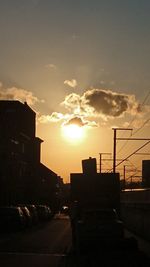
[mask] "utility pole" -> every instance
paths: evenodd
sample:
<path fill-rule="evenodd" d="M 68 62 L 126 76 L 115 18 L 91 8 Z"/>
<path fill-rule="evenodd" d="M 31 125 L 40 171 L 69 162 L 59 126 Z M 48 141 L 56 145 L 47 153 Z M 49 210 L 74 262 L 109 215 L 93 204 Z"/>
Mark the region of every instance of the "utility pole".
<path fill-rule="evenodd" d="M 113 161 L 113 158 L 109 159 L 103 159 L 103 161 Z M 116 163 L 118 161 L 122 162 L 124 160 L 122 159 L 115 159 Z M 108 172 L 112 171 L 112 168 L 111 170 L 109 169 L 108 168 Z M 127 159 L 124 161 L 128 161 L 128 159 Z M 122 170 L 121 168 L 120 170 Z"/>
<path fill-rule="evenodd" d="M 127 166 L 132 167 L 129 165 L 124 165 L 123 168 L 123 176 L 124 186 L 124 190 L 126 186 L 126 167 L 129 167 Z M 140 172 L 142 171 L 138 170 L 136 168 L 134 169 L 128 169 L 128 171 L 138 173 L 136 172 Z M 133 175 L 132 176 L 133 178 Z M 130 175 L 130 177 L 131 177 L 131 176 Z M 135 176 L 134 175 L 134 177 L 135 177 Z"/>
<path fill-rule="evenodd" d="M 117 172 L 116 171 L 116 130 L 118 129 L 114 128 L 113 131 L 114 129 L 114 142 L 113 155 L 113 173 Z"/>
<path fill-rule="evenodd" d="M 117 139 L 118 141 L 117 135 L 117 130 L 128 130 L 132 131 L 132 129 L 130 128 L 112 128 L 114 131 L 114 140 L 113 155 L 113 173 L 117 172 L 116 171 L 116 141 Z M 124 138 L 123 140 L 127 140 L 130 138 L 126 139 Z M 122 140 L 121 137 L 119 140 Z"/>
<path fill-rule="evenodd" d="M 126 172 L 125 167 L 126 169 L 126 165 L 124 165 L 123 173 L 124 175 L 123 174 L 124 184 L 124 190 L 126 186 L 126 177 L 125 176 Z"/>
<path fill-rule="evenodd" d="M 99 165 L 100 163 L 100 168 L 99 172 L 101 173 L 102 169 L 102 155 L 111 155 L 111 153 L 99 153 L 100 158 L 100 162 Z"/>

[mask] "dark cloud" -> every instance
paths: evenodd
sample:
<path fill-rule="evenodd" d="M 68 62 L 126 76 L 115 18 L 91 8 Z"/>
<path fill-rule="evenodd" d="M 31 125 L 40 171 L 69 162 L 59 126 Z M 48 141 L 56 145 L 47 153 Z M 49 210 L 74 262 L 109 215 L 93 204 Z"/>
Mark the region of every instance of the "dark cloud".
<path fill-rule="evenodd" d="M 122 115 L 126 112 L 131 114 L 139 112 L 138 104 L 136 100 L 134 95 L 130 95 L 118 93 L 114 92 L 110 90 L 96 89 L 90 89 L 85 92 L 82 96 L 73 93 L 66 96 L 64 101 L 62 104 L 69 110 L 74 114 L 87 117 L 98 116 L 103 116 L 104 119 L 107 119 L 109 117 L 118 117 Z"/>
<path fill-rule="evenodd" d="M 132 101 L 131 96 L 123 94 L 116 93 L 109 90 L 91 89 L 93 90 L 88 90 L 84 95 L 85 100 L 88 105 L 94 108 L 95 112 L 98 114 L 103 114 L 107 116 L 117 117 L 121 115 L 125 112 L 129 110 L 131 107 L 131 103 Z M 134 101 L 132 104 L 134 105 L 135 103 Z"/>
<path fill-rule="evenodd" d="M 87 123 L 88 122 L 84 122 L 82 118 L 78 117 L 74 117 L 68 120 L 68 121 L 64 123 L 65 126 L 73 124 L 78 125 L 80 127 L 82 127 L 86 125 Z"/>
<path fill-rule="evenodd" d="M 101 118 L 101 123 L 106 122 L 110 119 L 122 117 L 126 113 L 133 115 L 141 115 L 141 109 L 138 102 L 136 100 L 134 95 L 118 93 L 111 90 L 97 89 L 89 89 L 82 95 L 77 94 L 73 93 L 67 95 L 61 104 L 70 112 L 64 114 L 56 112 L 54 112 L 49 116 L 47 116 L 45 121 L 63 121 L 62 125 L 66 125 L 75 124 L 81 127 L 85 126 L 88 127 L 98 127 L 99 125 L 98 119 Z"/>

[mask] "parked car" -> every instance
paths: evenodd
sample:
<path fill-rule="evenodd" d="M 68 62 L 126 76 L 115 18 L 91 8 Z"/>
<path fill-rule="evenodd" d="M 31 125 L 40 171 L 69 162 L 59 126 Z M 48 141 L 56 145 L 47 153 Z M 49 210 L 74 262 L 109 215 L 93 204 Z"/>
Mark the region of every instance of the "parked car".
<path fill-rule="evenodd" d="M 28 206 L 23 205 L 19 205 L 19 206 L 21 209 L 23 213 L 25 220 L 25 226 L 27 227 L 31 227 L 32 225 L 32 219 L 31 214 L 28 208 L 26 207 Z"/>
<path fill-rule="evenodd" d="M 49 214 L 48 210 L 46 205 L 35 205 L 37 210 L 38 217 L 40 221 L 44 221 L 48 220 Z"/>
<path fill-rule="evenodd" d="M 36 206 L 33 204 L 27 204 L 26 206 L 30 212 L 30 213 L 32 220 L 33 225 L 38 223 L 39 219 L 38 218 L 38 214 Z"/>
<path fill-rule="evenodd" d="M 61 210 L 61 214 L 62 213 L 66 215 L 69 215 L 69 207 L 67 206 L 62 206 Z"/>
<path fill-rule="evenodd" d="M 52 211 L 50 207 L 46 205 L 47 209 L 48 217 L 48 219 L 51 219 L 53 215 L 52 212 Z"/>
<path fill-rule="evenodd" d="M 4 232 L 20 230 L 24 229 L 25 225 L 25 218 L 23 212 L 20 207 L 14 206 L 2 206 L 4 207 L 0 207 L 0 231 L 4 231 Z"/>

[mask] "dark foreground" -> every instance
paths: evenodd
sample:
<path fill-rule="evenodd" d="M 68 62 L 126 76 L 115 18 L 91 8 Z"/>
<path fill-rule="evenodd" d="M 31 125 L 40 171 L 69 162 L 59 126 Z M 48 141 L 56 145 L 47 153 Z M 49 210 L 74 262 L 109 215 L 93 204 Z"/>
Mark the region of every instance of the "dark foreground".
<path fill-rule="evenodd" d="M 125 251 L 103 250 L 103 249 L 96 252 L 92 251 L 87 253 L 83 253 L 79 255 L 73 255 L 73 253 L 69 255 L 68 255 L 67 259 L 63 259 L 66 261 L 64 266 L 73 267 L 105 267 L 109 266 L 126 267 L 149 267 L 150 265 L 150 259 L 141 251 L 131 251 L 127 250 Z"/>
<path fill-rule="evenodd" d="M 109 266 L 126 267 L 150 267 L 150 260 L 142 250 L 135 245 L 131 247 L 126 244 L 125 246 L 119 246 L 116 250 L 115 246 L 106 246 L 105 244 L 101 245 L 97 244 L 95 248 L 93 244 L 90 249 L 88 248 L 80 250 L 78 249 L 75 251 L 72 246 L 71 239 L 71 231 L 70 222 L 68 217 L 63 215 L 58 215 L 47 223 L 42 224 L 34 228 L 29 229 L 24 232 L 14 233 L 0 236 L 0 266 L 3 267 L 51 267 L 105 267 Z M 133 241 L 134 244 L 134 238 Z"/>

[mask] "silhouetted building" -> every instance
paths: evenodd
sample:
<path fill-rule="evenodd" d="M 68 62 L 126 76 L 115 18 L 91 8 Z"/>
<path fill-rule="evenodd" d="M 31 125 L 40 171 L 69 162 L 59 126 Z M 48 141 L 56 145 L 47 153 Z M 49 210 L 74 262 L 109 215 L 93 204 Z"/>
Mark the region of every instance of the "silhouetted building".
<path fill-rule="evenodd" d="M 143 160 L 142 163 L 142 182 L 145 187 L 150 187 L 150 160 Z"/>
<path fill-rule="evenodd" d="M 61 183 L 63 183 L 61 178 L 54 172 L 41 163 L 40 163 L 38 167 L 38 172 L 39 176 L 37 176 L 36 186 L 35 191 L 35 195 L 34 193 L 36 200 L 32 202 L 34 202 L 38 199 L 38 203 L 50 205 L 53 210 L 55 211 L 59 209 L 61 199 L 62 187 L 63 187 Z"/>
<path fill-rule="evenodd" d="M 28 106 L 26 102 L 24 104 L 18 101 L 12 101 L 0 100 L 0 139 L 1 157 L 14 159 L 18 158 L 23 161 L 33 162 L 37 161 L 40 162 L 40 147 L 42 140 L 35 136 L 35 117 L 36 115 L 34 111 Z"/>
<path fill-rule="evenodd" d="M 89 157 L 89 159 L 82 160 L 82 170 L 84 174 L 95 174 L 97 173 L 97 169 L 96 158 L 93 158 Z"/>
<path fill-rule="evenodd" d="M 24 104 L 18 101 L 0 100 L 0 122 L 3 127 L 2 130 L 1 135 L 6 134 L 6 136 L 14 134 L 16 135 L 16 133 L 22 133 L 30 138 L 35 137 L 35 117 L 36 115 L 34 111 L 28 106 L 26 102 Z"/>
<path fill-rule="evenodd" d="M 45 166 L 40 162 L 41 148 L 41 143 L 43 142 L 40 138 L 36 137 L 35 126 L 36 113 L 28 106 L 26 102 L 22 103 L 18 101 L 14 101 L 0 100 L 0 204 L 14 204 L 18 202 L 42 202 L 49 202 L 55 197 L 56 189 L 56 185 L 58 182 L 57 174 L 56 174 Z"/>

